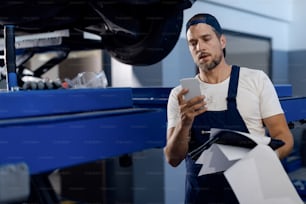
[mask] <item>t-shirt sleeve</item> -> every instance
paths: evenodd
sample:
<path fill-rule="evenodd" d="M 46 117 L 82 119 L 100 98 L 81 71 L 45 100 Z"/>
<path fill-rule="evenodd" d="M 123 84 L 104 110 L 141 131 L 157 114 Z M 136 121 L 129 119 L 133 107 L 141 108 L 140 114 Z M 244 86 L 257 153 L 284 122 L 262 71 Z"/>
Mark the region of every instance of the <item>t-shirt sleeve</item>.
<path fill-rule="evenodd" d="M 178 103 L 177 96 L 178 93 L 181 88 L 179 87 L 175 87 L 177 88 L 172 89 L 169 95 L 167 107 L 167 127 L 168 129 L 176 126 L 176 125 L 179 120 L 179 107 Z"/>
<path fill-rule="evenodd" d="M 272 82 L 267 75 L 263 72 L 261 72 L 261 75 L 260 75 L 262 83 L 260 89 L 260 106 L 262 117 L 263 118 L 271 117 L 271 116 L 279 114 L 284 113 L 283 109 L 282 108 L 276 91 L 274 86 Z"/>

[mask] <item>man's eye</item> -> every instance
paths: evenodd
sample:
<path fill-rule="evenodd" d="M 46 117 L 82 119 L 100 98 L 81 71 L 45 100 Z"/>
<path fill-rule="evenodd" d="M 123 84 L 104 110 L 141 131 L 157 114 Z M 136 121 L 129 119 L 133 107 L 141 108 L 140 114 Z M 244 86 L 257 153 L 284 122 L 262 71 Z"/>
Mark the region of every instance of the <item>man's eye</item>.
<path fill-rule="evenodd" d="M 208 41 L 212 38 L 209 37 L 207 37 L 203 39 L 206 43 Z"/>
<path fill-rule="evenodd" d="M 192 46 L 196 46 L 197 42 L 190 42 L 189 44 Z"/>

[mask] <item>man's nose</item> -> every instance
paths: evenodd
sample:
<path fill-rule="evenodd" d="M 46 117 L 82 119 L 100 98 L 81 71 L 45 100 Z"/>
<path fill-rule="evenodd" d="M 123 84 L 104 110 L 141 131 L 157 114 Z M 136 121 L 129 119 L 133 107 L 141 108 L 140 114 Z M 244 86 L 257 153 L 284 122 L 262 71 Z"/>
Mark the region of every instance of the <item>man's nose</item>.
<path fill-rule="evenodd" d="M 197 46 L 196 47 L 197 51 L 206 50 L 206 44 L 202 41 L 198 41 Z"/>

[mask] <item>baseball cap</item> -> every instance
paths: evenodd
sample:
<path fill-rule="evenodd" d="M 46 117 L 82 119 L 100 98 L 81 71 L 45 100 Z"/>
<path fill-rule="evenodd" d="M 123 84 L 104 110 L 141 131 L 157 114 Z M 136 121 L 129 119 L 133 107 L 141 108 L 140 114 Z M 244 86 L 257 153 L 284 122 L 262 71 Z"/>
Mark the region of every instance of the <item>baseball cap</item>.
<path fill-rule="evenodd" d="M 186 32 L 187 32 L 190 26 L 195 25 L 201 23 L 207 24 L 214 28 L 217 33 L 221 35 L 223 32 L 221 27 L 218 21 L 213 15 L 206 13 L 199 13 L 201 14 L 197 14 L 190 18 L 186 25 Z"/>

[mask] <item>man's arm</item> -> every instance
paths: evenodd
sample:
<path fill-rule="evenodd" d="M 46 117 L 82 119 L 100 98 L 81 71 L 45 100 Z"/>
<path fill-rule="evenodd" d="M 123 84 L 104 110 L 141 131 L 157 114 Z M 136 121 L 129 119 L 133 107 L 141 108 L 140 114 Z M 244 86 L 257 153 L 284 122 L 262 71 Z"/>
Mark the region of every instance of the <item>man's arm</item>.
<path fill-rule="evenodd" d="M 170 128 L 167 132 L 167 144 L 165 148 L 164 147 L 164 152 L 167 160 L 170 165 L 174 167 L 178 166 L 185 157 L 188 151 L 188 145 L 190 137 L 189 134 L 189 129 L 180 127 L 182 125 L 177 125 L 176 127 Z"/>
<path fill-rule="evenodd" d="M 292 134 L 288 127 L 288 125 L 285 117 L 284 114 L 278 114 L 273 116 L 263 119 L 263 121 L 265 125 L 268 129 L 270 136 L 273 138 L 281 140 L 285 143 L 285 145 L 276 150 L 280 159 L 282 159 L 289 155 L 293 148 L 294 142 Z"/>
<path fill-rule="evenodd" d="M 180 114 L 180 122 L 174 127 L 168 129 L 167 134 L 167 143 L 164 149 L 164 153 L 169 164 L 175 167 L 178 166 L 185 157 L 188 151 L 188 145 L 190 138 L 190 131 L 195 116 L 199 115 L 206 111 L 204 99 L 204 96 L 198 96 L 186 101 L 183 99 L 183 95 L 189 91 L 187 89 L 183 89 L 179 93 L 177 97 L 179 106 Z"/>

